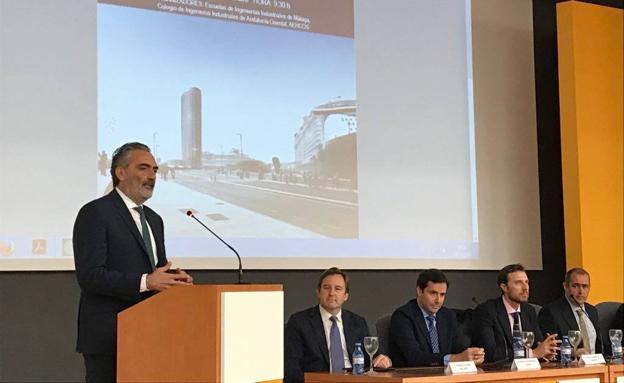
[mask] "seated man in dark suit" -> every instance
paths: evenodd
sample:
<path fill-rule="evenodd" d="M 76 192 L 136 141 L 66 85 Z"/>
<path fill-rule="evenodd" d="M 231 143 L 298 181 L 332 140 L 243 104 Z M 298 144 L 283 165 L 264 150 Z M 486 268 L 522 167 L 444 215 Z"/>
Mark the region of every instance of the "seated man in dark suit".
<path fill-rule="evenodd" d="M 555 338 L 556 333 L 544 338 L 538 324 L 537 316 L 533 307 L 527 303 L 529 295 L 529 281 L 523 266 L 519 264 L 507 265 L 499 272 L 497 281 L 502 293 L 500 297 L 486 301 L 476 308 L 473 322 L 472 343 L 485 349 L 485 362 L 493 362 L 513 359 L 514 354 L 512 346 L 512 329 L 516 328 L 519 331 L 533 331 L 535 338 L 535 342 L 529 356 L 539 358 L 552 359 L 556 355 L 558 348 L 558 342 Z"/>
<path fill-rule="evenodd" d="M 355 343 L 362 343 L 364 337 L 369 336 L 368 326 L 364 318 L 352 312 L 342 308 L 343 303 L 349 298 L 349 282 L 347 274 L 335 267 L 327 270 L 321 274 L 317 287 L 317 297 L 320 304 L 294 314 L 289 319 L 285 329 L 285 339 L 284 382 L 303 382 L 305 372 L 328 371 L 342 373 L 343 368 L 351 368 L 351 356 L 354 350 Z M 375 367 L 387 368 L 391 366 L 391 361 L 387 356 L 380 354 L 372 360 Z"/>
<path fill-rule="evenodd" d="M 577 356 L 590 353 L 602 353 L 602 346 L 597 311 L 595 307 L 586 302 L 590 289 L 590 274 L 582 268 L 573 268 L 566 273 L 563 285 L 565 295 L 542 308 L 539 315 L 539 324 L 543 333 L 556 334 L 560 337 L 567 336 L 569 330 L 581 330 L 582 342 L 577 349 Z"/>
<path fill-rule="evenodd" d="M 455 313 L 443 306 L 449 282 L 443 273 L 436 269 L 430 269 L 422 272 L 417 279 L 416 298 L 396 310 L 392 315 L 390 329 L 390 355 L 396 367 L 433 366 L 441 366 L 456 361 L 467 361 L 471 360 L 478 364 L 483 363 L 484 353 L 483 348 L 471 348 L 462 338 L 459 332 Z"/>

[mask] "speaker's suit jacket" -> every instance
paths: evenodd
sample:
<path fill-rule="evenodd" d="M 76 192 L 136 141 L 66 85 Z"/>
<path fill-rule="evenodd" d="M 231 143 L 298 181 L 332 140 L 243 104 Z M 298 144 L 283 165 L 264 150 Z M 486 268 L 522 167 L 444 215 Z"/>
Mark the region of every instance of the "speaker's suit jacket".
<path fill-rule="evenodd" d="M 564 335 L 567 336 L 569 330 L 580 330 L 576 320 L 576 316 L 573 312 L 566 298 L 564 296 L 545 306 L 541 310 L 538 317 L 539 324 L 543 334 L 547 333 L 552 334 L 557 333 L 560 340 Z M 595 307 L 587 303 L 584 304 L 585 311 L 595 329 L 596 335 L 596 353 L 602 353 L 602 345 L 597 311 Z M 578 347 L 585 347 L 584 344 Z"/>
<path fill-rule="evenodd" d="M 73 238 L 74 255 L 77 279 L 81 289 L 78 322 L 77 351 L 84 354 L 116 355 L 116 331 L 117 313 L 150 296 L 152 293 L 139 293 L 141 276 L 152 271 L 151 266 L 142 236 L 126 205 L 115 189 L 112 192 L 83 206 L 78 214 L 74 225 Z M 145 215 L 154 236 L 158 258 L 157 266 L 163 266 L 166 262 L 164 242 L 164 231 L 162 219 L 152 210 L 144 206 Z"/>
<path fill-rule="evenodd" d="M 436 366 L 442 366 L 444 355 L 460 353 L 470 346 L 463 341 L 459 330 L 455 312 L 443 306 L 436 314 L 436 326 L 438 334 L 439 353 L 433 353 L 429 334 L 423 313 L 415 298 L 393 312 L 391 320 L 389 349 L 391 358 L 395 367 Z"/>
<path fill-rule="evenodd" d="M 329 371 L 330 367 L 329 351 L 320 311 L 318 305 L 292 315 L 287 322 L 285 330 L 284 383 L 303 382 L 304 378 L 304 372 Z M 364 318 L 350 311 L 343 309 L 341 315 L 347 351 L 350 359 L 353 352 L 355 343 L 363 343 L 363 338 L 369 335 L 367 324 Z M 362 345 L 362 349 L 368 365 L 368 356 Z"/>
<path fill-rule="evenodd" d="M 481 347 L 485 349 L 485 361 L 486 363 L 513 359 L 512 337 L 511 328 L 508 315 L 501 296 L 497 298 L 489 300 L 481 304 L 476 308 L 473 320 L 472 343 L 476 346 Z M 533 307 L 527 303 L 521 303 L 520 310 L 521 325 L 523 331 L 533 331 L 535 338 L 533 348 L 537 347 L 538 343 L 543 341 L 543 336 L 538 323 L 537 316 Z"/>

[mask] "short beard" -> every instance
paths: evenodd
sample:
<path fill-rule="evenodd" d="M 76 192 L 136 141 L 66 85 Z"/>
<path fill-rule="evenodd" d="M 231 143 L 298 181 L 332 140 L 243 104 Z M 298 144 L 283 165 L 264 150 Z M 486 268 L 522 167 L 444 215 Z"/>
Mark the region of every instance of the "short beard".
<path fill-rule="evenodd" d="M 507 298 L 512 302 L 519 304 L 523 303 L 527 303 L 528 301 L 528 295 L 526 300 L 518 300 L 512 297 Z"/>

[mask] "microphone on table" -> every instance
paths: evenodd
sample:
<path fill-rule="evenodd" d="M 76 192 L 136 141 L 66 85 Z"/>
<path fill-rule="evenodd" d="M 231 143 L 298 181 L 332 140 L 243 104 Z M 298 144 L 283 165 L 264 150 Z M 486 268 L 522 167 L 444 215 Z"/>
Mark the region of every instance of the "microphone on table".
<path fill-rule="evenodd" d="M 242 279 L 243 270 L 241 258 L 238 252 L 230 245 L 217 234 L 202 222 L 194 215 L 192 211 L 188 210 L 186 213 L 188 216 L 194 219 L 202 226 L 218 239 L 224 244 L 232 251 L 234 252 L 237 257 L 238 261 L 238 284 L 243 284 Z"/>

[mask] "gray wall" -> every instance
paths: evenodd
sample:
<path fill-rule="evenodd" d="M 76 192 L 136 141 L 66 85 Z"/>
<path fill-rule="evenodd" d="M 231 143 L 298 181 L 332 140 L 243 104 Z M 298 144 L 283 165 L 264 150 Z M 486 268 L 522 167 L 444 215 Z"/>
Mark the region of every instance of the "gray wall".
<path fill-rule="evenodd" d="M 63 382 L 80 381 L 84 379 L 84 369 L 81 356 L 75 352 L 77 310 L 79 290 L 74 274 L 70 272 L 51 272 L 19 273 L 0 273 L 0 382 Z M 351 295 L 346 307 L 365 316 L 373 332 L 376 318 L 389 312 L 413 297 L 417 271 L 353 271 L 349 273 L 351 280 Z M 294 312 L 316 304 L 315 289 L 319 271 L 251 271 L 245 274 L 245 281 L 255 283 L 283 283 L 285 294 L 285 320 Z M 447 303 L 448 307 L 465 308 L 472 307 L 471 297 L 476 297 L 481 300 L 498 295 L 495 271 L 453 271 L 447 273 L 451 283 Z M 541 303 L 554 297 L 559 293 L 560 281 L 553 278 L 545 278 L 548 272 L 531 272 L 532 296 L 531 301 Z M 236 281 L 236 271 L 198 271 L 192 273 L 197 283 L 231 283 Z"/>

